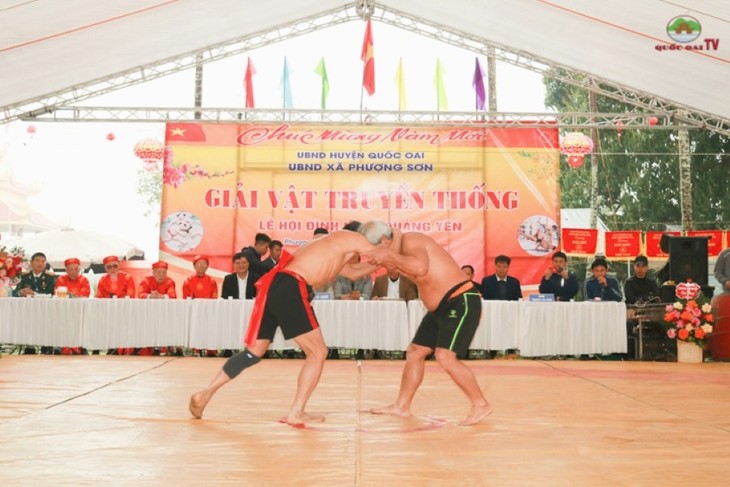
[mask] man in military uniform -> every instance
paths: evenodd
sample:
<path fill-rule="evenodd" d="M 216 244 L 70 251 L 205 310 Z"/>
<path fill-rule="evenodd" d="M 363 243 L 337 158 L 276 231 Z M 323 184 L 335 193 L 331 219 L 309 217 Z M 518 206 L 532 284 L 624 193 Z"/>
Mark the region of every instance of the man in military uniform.
<path fill-rule="evenodd" d="M 31 270 L 22 274 L 20 280 L 15 289 L 14 294 L 17 297 L 25 297 L 32 296 L 36 294 L 45 294 L 54 295 L 55 276 L 51 273 L 46 271 L 46 256 L 41 252 L 37 252 L 32 255 L 30 264 Z"/>
<path fill-rule="evenodd" d="M 32 255 L 30 264 L 31 270 L 22 274 L 20 280 L 15 289 L 14 296 L 19 297 L 30 297 L 39 294 L 50 295 L 54 295 L 55 275 L 46 271 L 46 256 L 41 252 L 37 252 Z M 40 351 L 45 354 L 49 354 L 53 353 L 53 347 L 42 346 Z M 27 346 L 24 351 L 25 354 L 36 354 L 35 347 Z"/>

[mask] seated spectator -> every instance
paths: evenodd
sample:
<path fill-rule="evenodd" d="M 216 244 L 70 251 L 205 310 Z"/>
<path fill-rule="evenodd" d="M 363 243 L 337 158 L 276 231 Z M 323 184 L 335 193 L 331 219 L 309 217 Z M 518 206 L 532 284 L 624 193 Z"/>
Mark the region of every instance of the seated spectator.
<path fill-rule="evenodd" d="M 113 298 L 117 297 L 122 298 L 135 298 L 136 294 L 135 285 L 131 276 L 120 270 L 120 259 L 116 256 L 108 256 L 103 259 L 104 267 L 106 272 L 98 282 L 96 294 L 96 298 Z"/>
<path fill-rule="evenodd" d="M 569 301 L 574 298 L 578 291 L 578 281 L 574 274 L 567 269 L 567 255 L 559 251 L 554 254 L 552 258 L 552 265 L 547 268 L 541 281 L 539 287 L 539 292 L 543 294 L 553 294 L 556 301 Z"/>
<path fill-rule="evenodd" d="M 283 246 L 282 242 L 278 240 L 272 240 L 269 246 L 269 257 L 262 262 L 271 268 L 272 268 L 277 264 L 280 258 L 282 252 Z"/>
<path fill-rule="evenodd" d="M 46 255 L 41 252 L 37 252 L 32 255 L 30 264 L 31 268 L 30 271 L 22 273 L 14 291 L 13 295 L 17 297 L 31 297 L 37 295 L 54 295 L 55 276 L 46 270 Z M 45 346 L 41 346 L 41 353 L 46 354 L 52 354 L 54 351 L 53 347 Z M 36 350 L 35 346 L 26 346 L 23 353 L 26 354 L 35 354 Z"/>
<path fill-rule="evenodd" d="M 234 272 L 225 276 L 223 282 L 221 290 L 221 299 L 255 299 L 257 289 L 254 283 L 261 277 L 249 272 L 250 264 L 248 256 L 241 252 L 233 255 L 233 262 Z M 231 357 L 234 351 L 230 349 L 224 349 L 222 357 Z M 279 245 L 279 254 L 281 251 L 281 245 Z"/>
<path fill-rule="evenodd" d="M 103 262 L 106 273 L 102 276 L 97 285 L 96 298 L 135 298 L 136 293 L 134 281 L 130 275 L 120 270 L 120 259 L 116 256 L 108 256 L 103 259 Z M 108 349 L 107 354 L 112 355 L 130 355 L 134 352 L 133 348 Z"/>
<path fill-rule="evenodd" d="M 383 298 L 400 299 L 406 301 L 417 299 L 418 294 L 416 285 L 409 279 L 401 274 L 399 270 L 396 268 L 387 273 L 376 278 L 373 286 L 371 295 L 373 300 L 377 300 Z"/>
<path fill-rule="evenodd" d="M 37 252 L 32 255 L 30 263 L 30 271 L 22 273 L 19 281 L 13 293 L 17 297 L 29 297 L 38 294 L 53 295 L 54 293 L 56 279 L 52 272 L 46 271 L 46 255 L 41 252 Z"/>
<path fill-rule="evenodd" d="M 193 259 L 193 265 L 196 273 L 188 277 L 183 284 L 183 299 L 218 299 L 218 290 L 216 281 L 206 274 L 209 266 L 209 261 L 206 256 L 196 255 Z M 209 357 L 217 357 L 217 350 L 206 350 L 205 355 Z M 204 352 L 200 351 L 201 356 L 204 356 Z"/>
<path fill-rule="evenodd" d="M 233 260 L 234 272 L 225 276 L 222 284 L 221 297 L 224 299 L 254 299 L 256 295 L 256 288 L 254 284 L 258 280 L 259 276 L 249 272 L 250 264 L 248 256 L 240 251 L 233 256 Z"/>
<path fill-rule="evenodd" d="M 485 277 L 481 283 L 482 297 L 486 300 L 519 301 L 522 297 L 520 281 L 516 278 L 508 275 L 509 267 L 511 263 L 511 259 L 505 255 L 498 255 L 495 259 L 495 274 Z"/>
<path fill-rule="evenodd" d="M 64 262 L 66 274 L 60 276 L 56 279 L 55 288 L 57 291 L 59 287 L 66 287 L 69 298 L 88 298 L 91 294 L 89 281 L 85 276 L 81 274 L 81 264 L 79 259 L 75 258 L 68 258 Z"/>
<path fill-rule="evenodd" d="M 607 275 L 608 264 L 606 260 L 600 257 L 595 259 L 591 265 L 591 270 L 594 275 L 585 281 L 584 297 L 586 301 L 594 300 L 609 301 L 621 301 L 623 296 L 619 288 L 619 284 L 617 279 L 611 276 Z"/>
<path fill-rule="evenodd" d="M 467 264 L 467 265 L 460 266 L 465 275 L 472 283 L 479 292 L 481 295 L 482 293 L 481 284 L 475 281 L 474 278 L 475 271 L 472 265 Z"/>
<path fill-rule="evenodd" d="M 66 273 L 60 276 L 56 279 L 55 288 L 56 295 L 60 296 L 58 291 L 60 287 L 66 289 L 66 295 L 70 298 L 88 298 L 90 295 L 90 284 L 87 278 L 81 274 L 81 267 L 80 260 L 76 258 L 69 258 L 64 261 L 64 265 Z M 86 350 L 80 347 L 62 347 L 61 352 L 62 355 L 73 355 L 86 354 Z"/>
<path fill-rule="evenodd" d="M 183 286 L 183 298 L 186 299 L 190 298 L 195 299 L 218 299 L 218 290 L 216 281 L 206 274 L 209 266 L 209 261 L 206 256 L 196 255 L 193 259 L 193 265 L 195 270 L 194 274 L 185 279 Z"/>
<path fill-rule="evenodd" d="M 633 304 L 647 302 L 655 298 L 659 298 L 660 294 L 657 282 L 653 279 L 647 278 L 648 270 L 648 258 L 642 255 L 638 255 L 633 264 L 634 276 L 627 279 L 624 285 L 624 290 L 625 300 L 627 304 Z"/>
<path fill-rule="evenodd" d="M 336 275 L 334 285 L 334 295 L 335 299 L 346 300 L 356 300 L 361 298 L 368 301 L 371 298 L 373 283 L 371 276 L 367 275 L 355 281 L 341 275 Z M 356 254 L 350 259 L 350 263 L 355 264 L 359 262 L 360 256 Z"/>
<path fill-rule="evenodd" d="M 168 263 L 159 261 L 152 264 L 152 275 L 145 277 L 140 284 L 138 294 L 138 298 L 143 299 L 176 299 L 176 292 L 175 283 L 171 278 L 167 277 Z"/>

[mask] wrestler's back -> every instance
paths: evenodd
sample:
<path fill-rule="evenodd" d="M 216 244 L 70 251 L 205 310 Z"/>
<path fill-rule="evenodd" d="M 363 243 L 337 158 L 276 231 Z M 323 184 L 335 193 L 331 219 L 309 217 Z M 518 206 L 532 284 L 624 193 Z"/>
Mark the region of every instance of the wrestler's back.
<path fill-rule="evenodd" d="M 424 249 L 428 257 L 428 267 L 425 275 L 419 277 L 405 274 L 418 285 L 420 299 L 428 310 L 435 310 L 446 293 L 458 284 L 467 280 L 462 270 L 450 254 L 431 238 L 419 233 L 404 233 L 402 239 L 401 250 L 404 255 L 411 256 L 420 249 Z"/>

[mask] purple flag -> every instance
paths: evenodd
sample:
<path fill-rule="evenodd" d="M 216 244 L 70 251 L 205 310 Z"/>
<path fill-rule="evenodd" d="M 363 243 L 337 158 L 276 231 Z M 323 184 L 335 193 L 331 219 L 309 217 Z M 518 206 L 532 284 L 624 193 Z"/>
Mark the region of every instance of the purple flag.
<path fill-rule="evenodd" d="M 476 98 L 476 110 L 484 110 L 485 108 L 486 95 L 483 77 L 484 79 L 485 73 L 481 66 L 478 58 L 475 58 L 476 60 L 475 68 L 472 85 L 475 90 Z"/>

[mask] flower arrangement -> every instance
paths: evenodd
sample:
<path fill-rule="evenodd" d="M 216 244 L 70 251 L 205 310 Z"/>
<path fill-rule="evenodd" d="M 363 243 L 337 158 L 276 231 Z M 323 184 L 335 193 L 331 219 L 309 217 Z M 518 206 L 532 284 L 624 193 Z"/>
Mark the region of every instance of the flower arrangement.
<path fill-rule="evenodd" d="M 8 251 L 4 245 L 0 249 L 0 278 L 5 286 L 15 285 L 20 279 L 20 274 L 22 273 L 23 269 L 22 265 L 24 261 L 24 249 L 15 246 Z"/>
<path fill-rule="evenodd" d="M 711 306 L 707 299 L 703 296 L 699 284 L 689 282 L 677 284 L 675 294 L 678 299 L 675 303 L 666 306 L 664 318 L 664 322 L 668 327 L 667 334 L 670 338 L 688 342 L 693 342 L 698 346 L 705 349 L 707 336 L 713 331 L 714 318 Z"/>

